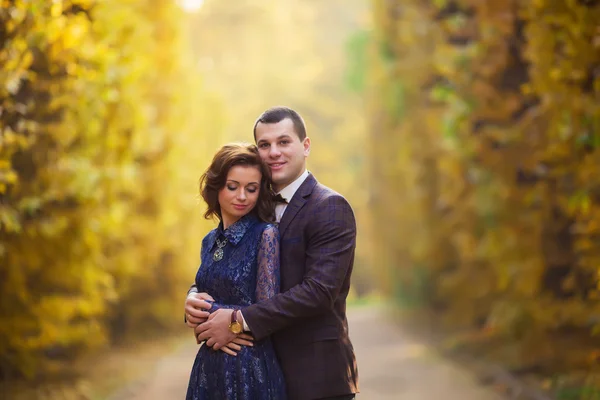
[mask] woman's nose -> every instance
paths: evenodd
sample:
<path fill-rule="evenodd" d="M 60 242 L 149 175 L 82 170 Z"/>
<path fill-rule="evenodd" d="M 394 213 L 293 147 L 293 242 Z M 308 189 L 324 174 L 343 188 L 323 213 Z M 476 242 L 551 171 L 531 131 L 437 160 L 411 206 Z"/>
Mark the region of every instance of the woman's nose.
<path fill-rule="evenodd" d="M 238 191 L 238 196 L 237 194 L 238 199 L 243 200 L 247 199 L 246 198 L 245 190 L 243 189 L 242 189 Z"/>

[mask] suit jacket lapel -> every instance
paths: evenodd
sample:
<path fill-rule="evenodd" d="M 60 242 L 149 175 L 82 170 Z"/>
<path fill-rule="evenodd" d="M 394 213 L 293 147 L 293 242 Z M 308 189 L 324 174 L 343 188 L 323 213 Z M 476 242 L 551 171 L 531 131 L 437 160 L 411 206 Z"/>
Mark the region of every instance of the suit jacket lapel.
<path fill-rule="evenodd" d="M 284 236 L 283 235 L 291 222 L 299 211 L 305 204 L 307 200 L 306 199 L 312 192 L 317 182 L 313 175 L 309 174 L 308 176 L 296 192 L 287 206 L 279 224 L 279 228 L 280 236 Z"/>

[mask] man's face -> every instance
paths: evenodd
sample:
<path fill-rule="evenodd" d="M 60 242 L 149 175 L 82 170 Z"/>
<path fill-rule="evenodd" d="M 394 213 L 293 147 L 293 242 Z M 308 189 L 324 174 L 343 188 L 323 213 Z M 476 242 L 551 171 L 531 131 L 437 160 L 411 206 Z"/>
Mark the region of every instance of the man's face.
<path fill-rule="evenodd" d="M 269 124 L 259 123 L 256 127 L 256 141 L 261 158 L 266 162 L 271 171 L 275 190 L 279 191 L 291 183 L 301 175 L 306 168 L 306 158 L 309 154 L 310 150 L 310 139 L 307 137 L 301 142 L 295 131 L 293 123 L 291 119 L 287 118 L 277 123 Z"/>

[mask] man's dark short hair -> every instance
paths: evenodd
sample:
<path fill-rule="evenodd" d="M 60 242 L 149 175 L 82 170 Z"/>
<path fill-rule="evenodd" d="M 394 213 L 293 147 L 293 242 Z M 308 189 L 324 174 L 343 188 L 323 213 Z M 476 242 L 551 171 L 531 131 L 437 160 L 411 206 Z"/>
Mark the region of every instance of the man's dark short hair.
<path fill-rule="evenodd" d="M 283 106 L 277 106 L 268 109 L 262 113 L 256 121 L 253 128 L 254 138 L 256 141 L 256 128 L 259 123 L 270 124 L 278 123 L 287 118 L 293 122 L 295 132 L 302 142 L 306 137 L 306 131 L 305 124 L 301 116 L 291 108 Z"/>

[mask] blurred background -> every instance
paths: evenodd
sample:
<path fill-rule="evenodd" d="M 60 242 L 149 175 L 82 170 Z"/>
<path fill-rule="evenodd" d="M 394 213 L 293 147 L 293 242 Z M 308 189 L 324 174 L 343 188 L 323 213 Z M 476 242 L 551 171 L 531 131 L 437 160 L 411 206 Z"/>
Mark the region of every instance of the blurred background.
<path fill-rule="evenodd" d="M 169 348 L 172 338 L 182 334 L 182 304 L 197 269 L 201 238 L 216 224 L 201 217 L 205 207 L 198 198 L 198 180 L 218 147 L 230 141 L 252 141 L 252 125 L 259 114 L 272 105 L 288 105 L 304 116 L 313 146 L 307 167 L 319 180 L 349 198 L 357 217 L 359 234 L 350 306 L 390 303 L 405 323 L 441 337 L 441 348 L 491 361 L 559 398 L 600 399 L 600 298 L 598 289 L 600 265 L 600 2 L 593 0 L 478 1 L 463 0 L 0 0 L 0 384 L 5 398 L 104 398 L 94 392 L 116 388 L 127 375 L 89 367 L 113 356 L 111 368 L 125 362 L 116 355 L 138 347 L 147 356 Z M 98 375 L 107 387 L 97 389 Z"/>

